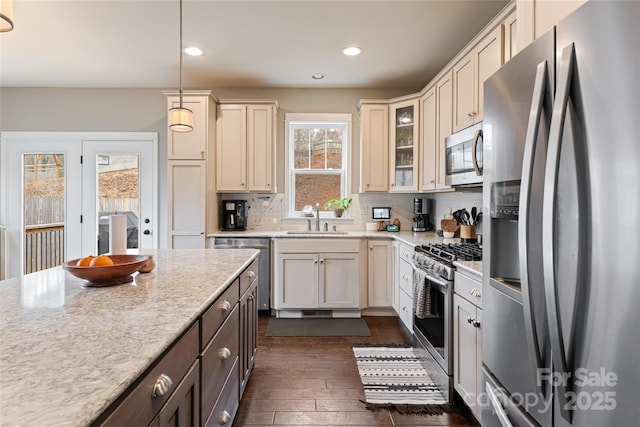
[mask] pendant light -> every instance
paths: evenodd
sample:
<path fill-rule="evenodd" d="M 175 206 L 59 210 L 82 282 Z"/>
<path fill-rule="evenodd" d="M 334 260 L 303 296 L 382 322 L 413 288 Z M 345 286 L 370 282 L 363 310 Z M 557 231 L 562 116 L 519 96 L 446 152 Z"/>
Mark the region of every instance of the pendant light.
<path fill-rule="evenodd" d="M 180 8 L 180 40 L 179 44 L 180 52 L 180 76 L 179 99 L 179 107 L 169 109 L 169 129 L 175 132 L 189 132 L 193 130 L 193 111 L 183 107 L 182 84 L 182 60 L 183 56 L 182 27 L 182 0 L 179 0 Z"/>
<path fill-rule="evenodd" d="M 12 0 L 0 0 L 0 32 L 7 32 L 11 31 L 14 27 L 13 20 L 13 13 Z"/>

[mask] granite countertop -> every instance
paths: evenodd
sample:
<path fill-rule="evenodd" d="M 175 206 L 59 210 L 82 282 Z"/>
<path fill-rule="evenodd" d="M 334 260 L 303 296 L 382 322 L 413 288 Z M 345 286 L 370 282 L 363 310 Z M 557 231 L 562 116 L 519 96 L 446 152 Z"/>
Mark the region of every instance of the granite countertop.
<path fill-rule="evenodd" d="M 149 273 L 136 275 L 133 283 L 103 288 L 84 288 L 81 280 L 57 267 L 0 282 L 0 426 L 86 426 L 96 419 L 172 343 L 257 256 L 258 251 L 253 249 L 215 250 L 178 250 L 145 251 L 154 254 L 156 269 Z"/>
<path fill-rule="evenodd" d="M 459 269 L 472 274 L 476 276 L 480 279 L 482 278 L 482 261 L 454 261 L 454 266 L 458 267 Z"/>
<path fill-rule="evenodd" d="M 345 231 L 344 234 L 333 234 L 329 233 L 325 234 L 316 234 L 312 233 L 308 234 L 291 234 L 286 231 L 274 230 L 272 231 L 222 231 L 208 235 L 208 237 L 215 237 L 232 238 L 236 237 L 255 238 L 261 237 L 266 238 L 368 238 L 381 238 L 398 240 L 413 246 L 431 243 L 457 243 L 461 240 L 458 238 L 448 239 L 437 236 L 435 232 L 423 232 L 401 231 L 397 232 L 359 231 Z"/>

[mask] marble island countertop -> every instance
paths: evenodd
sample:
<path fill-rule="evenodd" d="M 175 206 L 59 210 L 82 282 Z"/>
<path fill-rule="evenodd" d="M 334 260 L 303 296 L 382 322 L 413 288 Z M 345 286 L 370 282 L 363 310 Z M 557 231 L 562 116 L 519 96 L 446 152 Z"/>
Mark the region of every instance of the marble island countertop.
<path fill-rule="evenodd" d="M 179 337 L 250 262 L 257 257 L 258 251 L 253 249 L 185 250 L 148 251 L 154 254 L 156 268 L 150 273 L 136 275 L 133 283 L 103 288 L 86 288 L 80 280 L 58 267 L 0 282 L 0 426 L 89 426 L 159 356 Z"/>

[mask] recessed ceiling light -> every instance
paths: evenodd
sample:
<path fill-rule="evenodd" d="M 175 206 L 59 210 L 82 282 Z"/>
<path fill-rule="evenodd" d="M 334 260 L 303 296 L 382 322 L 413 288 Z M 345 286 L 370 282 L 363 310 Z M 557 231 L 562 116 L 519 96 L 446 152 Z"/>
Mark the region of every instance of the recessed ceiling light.
<path fill-rule="evenodd" d="M 312 75 L 312 78 L 316 80 L 320 80 L 325 78 L 325 75 L 321 73 L 316 73 Z"/>
<path fill-rule="evenodd" d="M 197 47 L 187 47 L 184 49 L 184 53 L 191 56 L 202 56 L 204 53 L 205 52 L 201 49 Z"/>
<path fill-rule="evenodd" d="M 355 56 L 359 55 L 362 51 L 362 49 L 358 47 L 354 46 L 349 46 L 351 47 L 347 47 L 342 50 L 343 54 L 349 56 Z"/>

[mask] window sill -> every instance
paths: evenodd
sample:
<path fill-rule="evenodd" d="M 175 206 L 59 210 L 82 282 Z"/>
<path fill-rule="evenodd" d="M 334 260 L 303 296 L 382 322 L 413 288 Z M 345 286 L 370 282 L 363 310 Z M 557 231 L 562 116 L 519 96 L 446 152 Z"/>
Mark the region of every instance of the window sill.
<path fill-rule="evenodd" d="M 320 219 L 321 222 L 326 222 L 330 221 L 332 223 L 336 223 L 351 224 L 355 222 L 355 219 L 351 217 L 344 217 L 338 218 L 332 215 L 328 216 L 322 216 L 321 214 Z M 287 223 L 303 223 L 310 219 L 313 224 L 317 217 L 305 217 L 291 216 L 289 217 L 282 217 L 280 222 Z"/>

